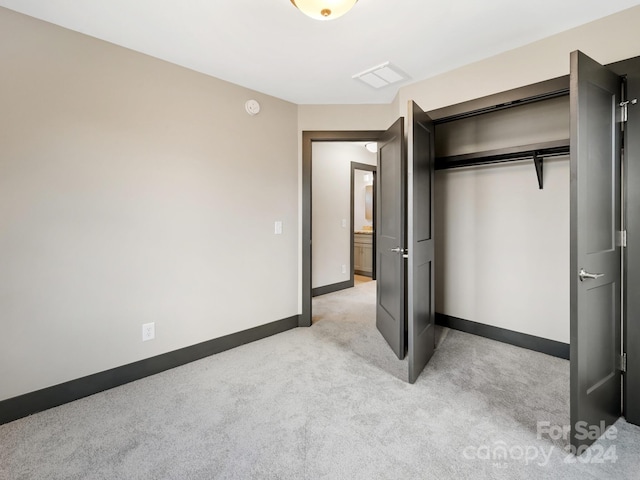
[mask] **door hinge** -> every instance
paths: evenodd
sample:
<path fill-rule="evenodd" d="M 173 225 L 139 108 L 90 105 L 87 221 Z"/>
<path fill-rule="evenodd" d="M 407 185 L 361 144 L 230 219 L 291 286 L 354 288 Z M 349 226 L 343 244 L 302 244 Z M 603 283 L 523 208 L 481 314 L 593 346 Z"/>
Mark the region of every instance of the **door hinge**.
<path fill-rule="evenodd" d="M 627 371 L 627 353 L 622 353 L 620 356 L 620 370 L 622 373 L 626 373 Z"/>
<path fill-rule="evenodd" d="M 622 246 L 620 247 L 626 248 L 627 246 L 627 232 L 628 231 L 624 230 L 622 231 L 618 231 L 618 239 L 617 246 Z"/>
<path fill-rule="evenodd" d="M 634 100 L 620 102 L 619 106 L 621 107 L 621 122 L 626 123 L 628 119 L 628 105 L 630 104 L 634 105 L 637 104 L 638 100 L 636 99 L 632 99 Z"/>

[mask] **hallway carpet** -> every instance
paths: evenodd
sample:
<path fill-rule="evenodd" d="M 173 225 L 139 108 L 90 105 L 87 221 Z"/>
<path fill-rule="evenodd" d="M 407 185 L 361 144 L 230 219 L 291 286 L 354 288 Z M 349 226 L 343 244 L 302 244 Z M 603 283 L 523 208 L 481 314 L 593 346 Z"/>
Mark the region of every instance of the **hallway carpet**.
<path fill-rule="evenodd" d="M 287 332 L 1 426 L 0 431 L 0 480 L 39 479 L 334 479 L 581 479 L 640 479 L 640 428 L 619 420 L 613 438 L 600 440 L 578 460 L 562 451 L 566 443 L 558 432 L 569 420 L 569 362 L 460 332 L 442 330 L 436 354 L 414 386 L 405 383 L 406 363 L 395 358 L 375 329 L 374 309 L 375 281 L 315 299 L 313 326 Z"/>

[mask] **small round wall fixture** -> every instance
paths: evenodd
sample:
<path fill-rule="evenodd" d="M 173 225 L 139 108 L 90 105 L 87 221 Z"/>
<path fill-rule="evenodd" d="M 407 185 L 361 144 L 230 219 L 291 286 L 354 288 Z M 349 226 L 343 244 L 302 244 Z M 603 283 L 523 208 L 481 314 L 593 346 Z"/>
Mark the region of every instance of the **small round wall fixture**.
<path fill-rule="evenodd" d="M 257 100 L 251 99 L 247 100 L 245 104 L 245 108 L 248 114 L 252 116 L 257 115 L 260 111 L 260 105 Z"/>
<path fill-rule="evenodd" d="M 291 0 L 292 4 L 309 17 L 319 20 L 330 20 L 338 18 L 346 13 L 356 4 L 358 0 Z"/>

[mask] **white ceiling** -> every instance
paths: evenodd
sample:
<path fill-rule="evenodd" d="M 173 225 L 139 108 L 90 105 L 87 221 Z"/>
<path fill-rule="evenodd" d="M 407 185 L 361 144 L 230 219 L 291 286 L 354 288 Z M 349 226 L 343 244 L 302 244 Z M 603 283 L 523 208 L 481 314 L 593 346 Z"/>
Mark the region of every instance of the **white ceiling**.
<path fill-rule="evenodd" d="M 640 0 L 414 0 L 359 0 L 351 12 L 336 20 L 323 22 L 306 17 L 287 0 L 0 0 L 0 5 L 167 61 L 299 104 L 388 103 L 393 100 L 399 86 L 417 81 L 534 41 L 639 4 Z M 377 90 L 351 78 L 355 74 L 389 61 L 410 76 L 409 80 Z"/>

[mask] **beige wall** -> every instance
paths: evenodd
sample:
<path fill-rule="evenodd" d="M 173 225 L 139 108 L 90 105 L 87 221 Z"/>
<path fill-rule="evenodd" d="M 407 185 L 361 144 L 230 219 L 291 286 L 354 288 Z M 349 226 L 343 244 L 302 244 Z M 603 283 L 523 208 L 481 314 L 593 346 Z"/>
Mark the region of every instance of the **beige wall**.
<path fill-rule="evenodd" d="M 569 74 L 569 53 L 574 50 L 580 50 L 602 63 L 610 63 L 640 55 L 640 6 L 638 6 L 533 43 L 413 84 L 400 89 L 397 114 L 405 116 L 407 100 L 414 100 L 427 111 L 549 79 Z"/>
<path fill-rule="evenodd" d="M 298 105 L 298 131 L 349 130 L 386 130 L 397 118 L 397 110 L 393 108 L 394 104 L 388 105 Z"/>
<path fill-rule="evenodd" d="M 0 400 L 298 314 L 297 106 L 0 8 L 0 288 Z M 244 101 L 254 97 L 262 103 L 262 113 L 252 118 L 244 112 Z M 156 340 L 141 343 L 141 324 L 154 321 L 156 325 Z M 284 234 L 274 235 L 275 220 L 284 222 Z"/>

